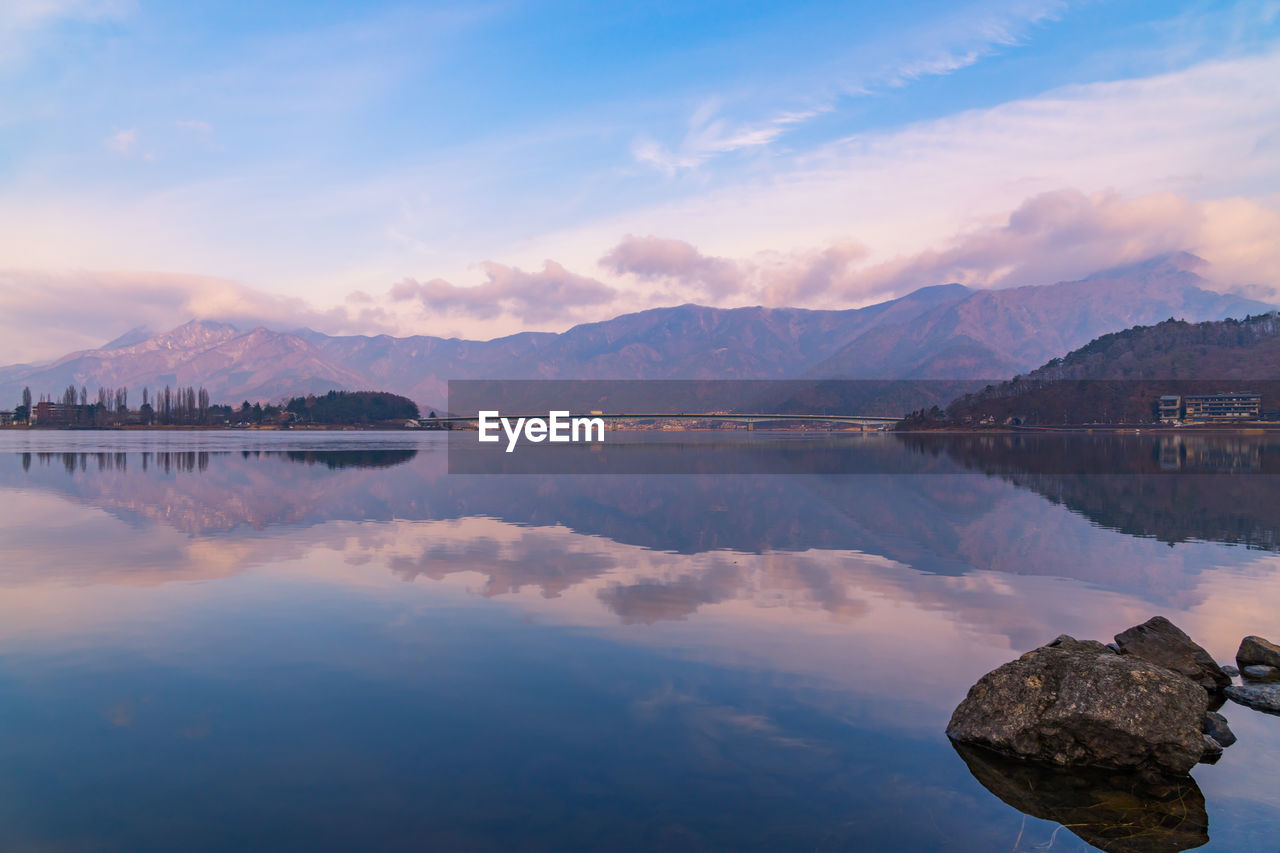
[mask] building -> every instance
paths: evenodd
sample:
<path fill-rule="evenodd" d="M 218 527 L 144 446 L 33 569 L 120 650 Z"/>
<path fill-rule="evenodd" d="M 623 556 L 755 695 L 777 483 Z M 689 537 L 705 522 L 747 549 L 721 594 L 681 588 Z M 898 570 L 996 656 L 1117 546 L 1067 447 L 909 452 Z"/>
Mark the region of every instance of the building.
<path fill-rule="evenodd" d="M 1158 408 L 1159 410 L 1159 419 L 1161 423 L 1176 423 L 1182 419 L 1181 405 L 1182 399 L 1180 395 L 1164 395 L 1159 398 Z"/>
<path fill-rule="evenodd" d="M 0 411 L 0 426 L 12 425 L 14 422 L 14 413 L 11 411 Z"/>
<path fill-rule="evenodd" d="M 1189 395 L 1185 397 L 1184 420 L 1191 422 L 1231 422 L 1257 420 L 1261 417 L 1261 394 L 1249 392 L 1237 392 L 1206 395 Z"/>
<path fill-rule="evenodd" d="M 65 425 L 74 423 L 77 419 L 80 407 L 45 401 L 35 403 L 31 418 L 32 425 Z"/>

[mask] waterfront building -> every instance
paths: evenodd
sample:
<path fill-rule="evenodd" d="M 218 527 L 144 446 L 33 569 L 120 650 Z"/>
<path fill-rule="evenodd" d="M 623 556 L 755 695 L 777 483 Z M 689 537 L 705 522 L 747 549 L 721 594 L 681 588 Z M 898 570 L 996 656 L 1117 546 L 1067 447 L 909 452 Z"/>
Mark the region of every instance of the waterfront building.
<path fill-rule="evenodd" d="M 32 425 L 64 425 L 73 423 L 77 418 L 79 407 L 46 401 L 42 401 L 35 404 L 31 419 Z"/>
<path fill-rule="evenodd" d="M 1181 404 L 1182 399 L 1180 395 L 1164 395 L 1159 398 L 1159 419 L 1161 423 L 1172 424 L 1182 419 Z"/>
<path fill-rule="evenodd" d="M 1237 392 L 1206 395 L 1189 395 L 1185 397 L 1184 419 L 1189 422 L 1229 422 L 1259 420 L 1261 413 L 1261 394 L 1249 392 Z"/>

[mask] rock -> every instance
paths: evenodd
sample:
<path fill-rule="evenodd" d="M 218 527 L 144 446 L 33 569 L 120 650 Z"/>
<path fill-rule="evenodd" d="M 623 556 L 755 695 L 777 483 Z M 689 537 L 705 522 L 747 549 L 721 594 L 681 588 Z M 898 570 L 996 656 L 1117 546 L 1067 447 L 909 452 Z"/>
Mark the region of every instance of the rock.
<path fill-rule="evenodd" d="M 1244 678 L 1254 681 L 1273 681 L 1280 680 L 1280 668 L 1259 664 L 1244 666 L 1240 673 Z"/>
<path fill-rule="evenodd" d="M 1208 734 L 1203 735 L 1205 747 L 1204 753 L 1200 760 L 1201 763 L 1210 764 L 1216 764 L 1223 754 L 1224 750 L 1223 746 Z"/>
<path fill-rule="evenodd" d="M 1222 666 L 1223 671 L 1230 677 L 1234 677 L 1240 675 L 1240 671 L 1236 667 L 1228 665 L 1224 665 L 1226 666 Z"/>
<path fill-rule="evenodd" d="M 1238 703 L 1263 712 L 1280 715 L 1280 684 L 1248 684 L 1239 686 L 1235 685 L 1228 687 L 1225 692 L 1227 697 Z"/>
<path fill-rule="evenodd" d="M 1156 616 L 1115 636 L 1115 642 L 1123 654 L 1130 654 L 1188 677 L 1209 691 L 1219 691 L 1232 682 L 1230 678 L 1204 648 L 1195 643 L 1188 635 L 1163 616 Z"/>
<path fill-rule="evenodd" d="M 1231 730 L 1225 717 L 1218 713 L 1211 711 L 1206 714 L 1201 730 L 1207 735 L 1212 738 L 1224 748 L 1229 747 L 1236 742 L 1237 738 Z"/>
<path fill-rule="evenodd" d="M 954 745 L 975 778 L 1001 801 L 1032 817 L 1058 823 L 1090 845 L 1109 853 L 1173 853 L 1201 846 L 1209 842 L 1207 814 L 1203 795 L 1192 777 L 1168 778 L 1095 769 L 1063 769 L 1012 760 L 981 749 L 958 744 Z"/>
<path fill-rule="evenodd" d="M 1101 643 L 1064 636 L 992 671 L 977 682 L 952 715 L 946 733 L 954 741 L 983 747 L 1009 756 L 1060 765 L 1159 770 L 1171 774 L 1186 774 L 1206 752 L 1202 726 L 1209 702 L 1207 693 L 1191 680 L 1134 655 L 1118 655 Z"/>
<path fill-rule="evenodd" d="M 1248 636 L 1243 639 L 1236 655 L 1237 666 L 1241 670 L 1250 665 L 1258 664 L 1276 667 L 1280 667 L 1280 647 L 1263 638 L 1256 636 Z"/>

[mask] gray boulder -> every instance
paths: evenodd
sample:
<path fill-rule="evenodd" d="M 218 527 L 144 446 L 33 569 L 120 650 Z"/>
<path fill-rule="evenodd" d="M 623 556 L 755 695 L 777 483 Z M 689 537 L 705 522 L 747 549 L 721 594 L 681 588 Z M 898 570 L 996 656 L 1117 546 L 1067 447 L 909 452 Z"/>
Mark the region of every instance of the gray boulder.
<path fill-rule="evenodd" d="M 1256 681 L 1273 681 L 1280 680 L 1280 668 L 1259 664 L 1255 664 L 1244 667 L 1240 674 L 1247 680 Z"/>
<path fill-rule="evenodd" d="M 1248 636 L 1243 639 L 1236 656 L 1237 667 L 1242 671 L 1248 666 L 1255 665 L 1263 665 L 1275 667 L 1280 667 L 1280 647 L 1263 638 L 1256 636 Z"/>
<path fill-rule="evenodd" d="M 1206 734 L 1203 738 L 1205 746 L 1204 752 L 1200 760 L 1202 763 L 1211 764 L 1215 764 L 1220 759 L 1224 752 L 1224 748 L 1220 743 L 1210 736 Z"/>
<path fill-rule="evenodd" d="M 978 681 L 953 713 L 946 734 L 955 742 L 979 746 L 1008 756 L 1064 766 L 1091 766 L 1185 774 L 1206 754 L 1206 744 L 1202 728 L 1210 697 L 1196 682 L 1134 655 L 1119 655 L 1099 642 L 1079 641 L 1066 635 L 994 670 Z"/>
<path fill-rule="evenodd" d="M 1231 686 L 1226 689 L 1226 696 L 1233 701 L 1251 708 L 1268 713 L 1280 715 L 1280 684 L 1248 684 Z"/>
<path fill-rule="evenodd" d="M 1205 649 L 1196 643 L 1184 632 L 1164 616 L 1156 616 L 1115 636 L 1115 642 L 1122 654 L 1133 655 L 1183 675 L 1198 683 L 1205 689 L 1212 692 L 1220 691 L 1231 683 L 1231 679 Z"/>
<path fill-rule="evenodd" d="M 1231 730 L 1225 716 L 1210 710 L 1206 715 L 1202 728 L 1203 732 L 1225 748 L 1234 744 L 1238 739 Z"/>

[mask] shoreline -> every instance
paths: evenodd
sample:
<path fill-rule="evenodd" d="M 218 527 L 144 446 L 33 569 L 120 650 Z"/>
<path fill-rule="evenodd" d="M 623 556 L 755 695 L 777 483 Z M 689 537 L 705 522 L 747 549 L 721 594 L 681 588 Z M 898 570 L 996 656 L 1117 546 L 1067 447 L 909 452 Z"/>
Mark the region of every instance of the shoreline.
<path fill-rule="evenodd" d="M 1049 434 L 1101 434 L 1112 435 L 1135 434 L 1188 435 L 1203 434 L 1256 435 L 1280 433 L 1280 423 L 1267 423 L 1256 425 L 1197 425 L 1193 426 L 1081 425 L 1049 426 L 951 427 L 923 427 L 892 430 L 899 433 L 926 434 L 924 433 L 984 435 Z"/>

